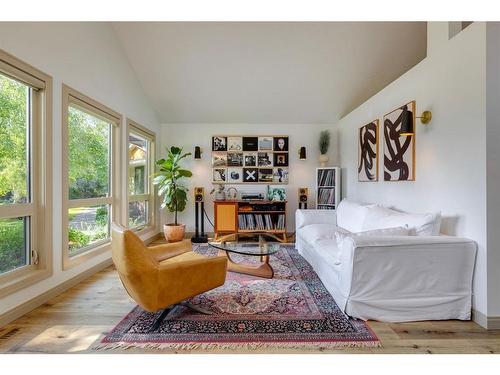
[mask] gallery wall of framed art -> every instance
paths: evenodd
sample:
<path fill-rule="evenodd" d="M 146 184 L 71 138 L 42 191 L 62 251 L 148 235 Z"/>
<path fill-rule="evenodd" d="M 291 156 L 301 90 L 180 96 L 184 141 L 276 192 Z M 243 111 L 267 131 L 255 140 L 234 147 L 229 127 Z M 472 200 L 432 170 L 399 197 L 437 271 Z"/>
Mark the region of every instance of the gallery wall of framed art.
<path fill-rule="evenodd" d="M 218 135 L 212 137 L 212 183 L 221 184 L 288 184 L 289 174 L 289 137 L 277 135 L 269 136 L 232 136 Z"/>

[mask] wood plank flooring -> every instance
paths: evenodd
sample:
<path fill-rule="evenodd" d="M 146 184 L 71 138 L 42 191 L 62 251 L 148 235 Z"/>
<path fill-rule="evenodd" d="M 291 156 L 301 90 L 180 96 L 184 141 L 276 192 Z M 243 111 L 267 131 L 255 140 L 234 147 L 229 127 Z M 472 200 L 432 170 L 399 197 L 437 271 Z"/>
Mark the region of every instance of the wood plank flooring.
<path fill-rule="evenodd" d="M 186 353 L 190 352 L 235 353 L 317 353 L 321 351 L 307 350 L 215 350 L 181 351 L 149 349 L 105 350 L 96 351 L 91 348 L 128 313 L 136 305 L 125 292 L 113 267 L 109 267 L 19 319 L 0 329 L 0 353 Z M 381 341 L 383 348 L 352 348 L 323 351 L 325 353 L 500 353 L 500 331 L 488 331 L 472 322 L 452 321 L 430 321 L 424 322 L 390 324 L 377 322 L 368 322 Z"/>

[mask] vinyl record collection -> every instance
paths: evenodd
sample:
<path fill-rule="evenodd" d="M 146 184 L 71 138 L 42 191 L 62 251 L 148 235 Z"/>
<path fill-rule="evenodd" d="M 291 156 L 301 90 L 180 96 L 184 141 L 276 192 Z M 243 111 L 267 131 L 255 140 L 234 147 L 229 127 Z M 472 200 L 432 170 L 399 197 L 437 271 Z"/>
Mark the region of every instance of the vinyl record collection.
<path fill-rule="evenodd" d="M 335 188 L 319 188 L 318 199 L 318 203 L 319 205 L 324 204 L 331 205 L 335 204 Z"/>
<path fill-rule="evenodd" d="M 325 170 L 320 170 L 318 174 L 318 186 L 334 186 L 335 184 L 335 170 L 331 169 L 323 169 Z"/>
<path fill-rule="evenodd" d="M 277 219 L 273 220 L 272 214 L 238 214 L 238 224 L 240 230 L 285 230 L 285 215 L 283 214 L 277 215 Z"/>

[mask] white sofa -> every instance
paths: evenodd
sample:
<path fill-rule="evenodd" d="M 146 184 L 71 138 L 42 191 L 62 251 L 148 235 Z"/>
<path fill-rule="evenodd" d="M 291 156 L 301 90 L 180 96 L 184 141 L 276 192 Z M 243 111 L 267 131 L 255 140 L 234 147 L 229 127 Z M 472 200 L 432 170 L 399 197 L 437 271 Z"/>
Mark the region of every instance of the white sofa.
<path fill-rule="evenodd" d="M 440 214 L 408 214 L 379 206 L 343 200 L 336 210 L 296 210 L 296 249 L 309 262 L 344 313 L 350 316 L 365 320 L 371 319 L 388 322 L 453 319 L 469 320 L 471 316 L 472 282 L 477 243 L 468 239 L 439 235 Z M 393 236 L 378 234 L 374 230 L 395 227 L 406 228 L 409 235 Z M 343 233 L 345 238 L 338 247 L 335 232 Z"/>

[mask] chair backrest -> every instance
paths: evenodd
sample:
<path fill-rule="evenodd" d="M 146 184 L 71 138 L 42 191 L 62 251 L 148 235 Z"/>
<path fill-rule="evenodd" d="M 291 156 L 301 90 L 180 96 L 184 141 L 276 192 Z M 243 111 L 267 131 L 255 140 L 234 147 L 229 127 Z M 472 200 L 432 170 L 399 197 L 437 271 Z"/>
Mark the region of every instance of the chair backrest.
<path fill-rule="evenodd" d="M 112 225 L 112 258 L 121 280 L 130 297 L 136 301 L 140 306 L 149 311 L 154 311 L 157 305 L 158 287 L 158 263 L 150 253 L 140 238 L 131 231 L 114 223 Z"/>

